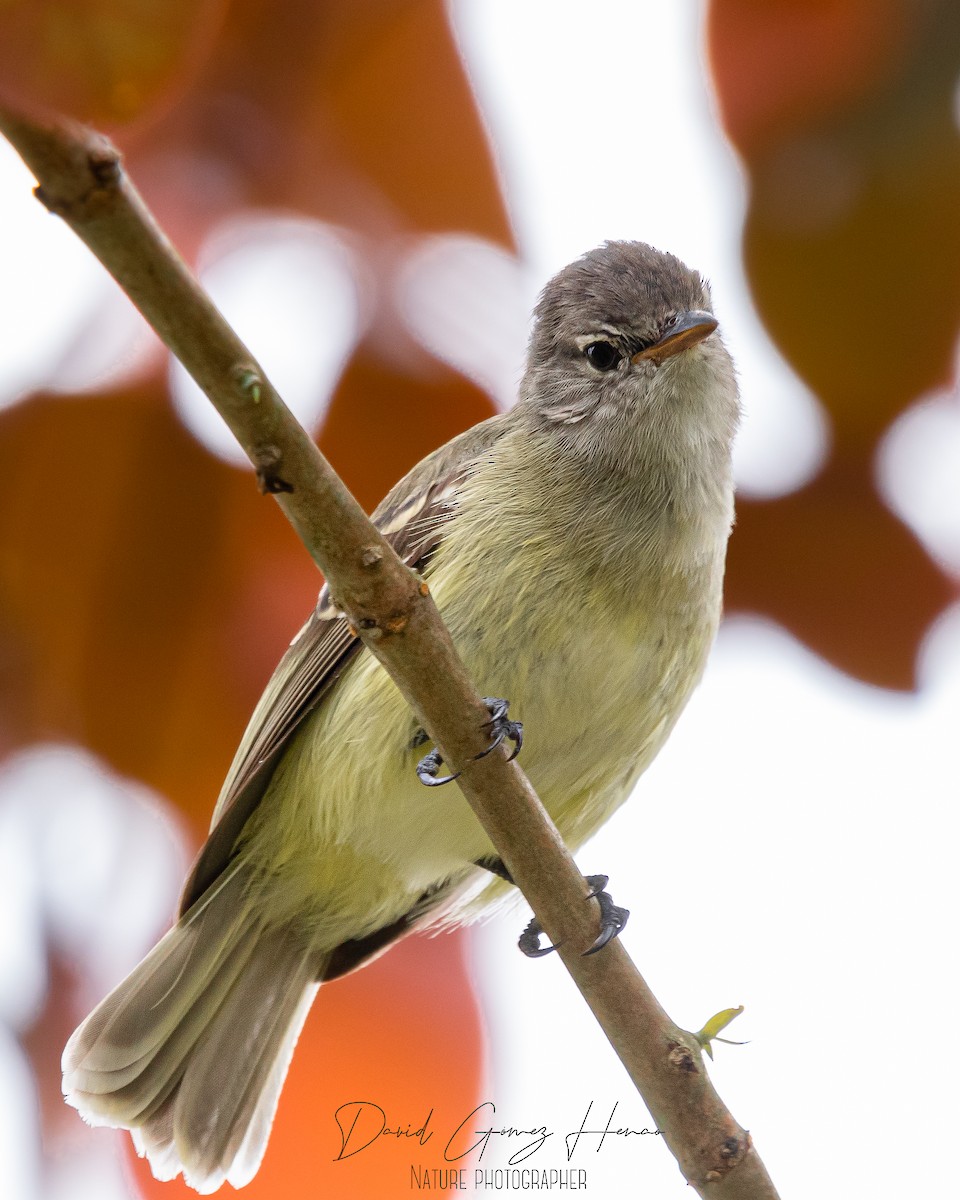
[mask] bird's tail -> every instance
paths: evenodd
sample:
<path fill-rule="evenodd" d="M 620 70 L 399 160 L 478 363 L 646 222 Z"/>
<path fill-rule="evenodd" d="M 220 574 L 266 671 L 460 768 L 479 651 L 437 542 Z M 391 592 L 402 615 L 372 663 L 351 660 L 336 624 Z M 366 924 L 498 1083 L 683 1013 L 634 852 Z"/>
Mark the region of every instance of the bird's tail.
<path fill-rule="evenodd" d="M 64 1096 L 90 1124 L 130 1128 L 138 1153 L 148 1156 L 155 1177 L 169 1180 L 182 1171 L 187 1182 L 202 1194 L 212 1192 L 226 1180 L 238 1188 L 252 1179 L 262 1158 L 292 1053 L 313 997 L 323 960 L 289 929 L 263 926 L 246 896 L 242 871 L 235 865 L 160 942 L 74 1033 L 63 1052 Z"/>

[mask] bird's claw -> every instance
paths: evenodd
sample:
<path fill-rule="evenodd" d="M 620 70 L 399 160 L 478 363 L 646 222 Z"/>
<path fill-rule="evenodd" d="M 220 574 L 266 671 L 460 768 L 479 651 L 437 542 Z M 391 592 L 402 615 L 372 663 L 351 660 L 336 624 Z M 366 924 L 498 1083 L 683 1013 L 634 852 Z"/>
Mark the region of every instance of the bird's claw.
<path fill-rule="evenodd" d="M 482 727 L 490 732 L 491 743 L 487 748 L 475 755 L 471 761 L 478 760 L 489 754 L 506 740 L 513 741 L 514 747 L 507 761 L 512 761 L 519 754 L 523 740 L 522 723 L 507 719 L 509 702 L 503 699 L 487 697 L 483 701 L 490 715 L 490 720 Z M 460 771 L 438 778 L 438 772 L 444 760 L 438 749 L 434 749 L 420 760 L 416 768 L 416 775 L 425 786 L 439 786 L 453 781 L 459 777 Z M 422 745 L 430 739 L 423 729 L 417 731 L 411 743 L 411 749 Z"/>
<path fill-rule="evenodd" d="M 594 875 L 585 878 L 591 889 L 585 899 L 596 899 L 600 907 L 601 923 L 601 932 L 591 947 L 584 952 L 584 956 L 595 954 L 602 949 L 622 931 L 629 916 L 629 910 L 615 905 L 612 899 L 605 889 L 608 882 L 608 875 Z M 542 957 L 557 949 L 557 945 L 540 946 L 540 938 L 544 930 L 535 916 L 522 933 L 518 941 L 519 950 L 529 957 Z"/>
<path fill-rule="evenodd" d="M 623 930 L 629 917 L 629 910 L 614 904 L 612 898 L 605 889 L 610 877 L 604 875 L 593 875 L 586 878 L 592 889 L 587 898 L 595 898 L 600 906 L 601 932 L 591 947 L 584 952 L 584 956 L 595 954 L 602 949 Z"/>
<path fill-rule="evenodd" d="M 556 950 L 559 946 L 555 945 L 540 946 L 540 938 L 544 931 L 538 919 L 533 917 L 518 939 L 518 947 L 524 955 L 531 958 L 542 957 Z"/>
<path fill-rule="evenodd" d="M 506 740 L 513 742 L 514 747 L 507 761 L 513 761 L 520 752 L 523 742 L 523 723 L 508 719 L 509 702 L 505 699 L 486 697 L 482 700 L 490 715 L 490 719 L 483 727 L 490 731 L 491 745 L 473 757 L 475 761 L 489 754 Z"/>
<path fill-rule="evenodd" d="M 457 772 L 438 778 L 438 773 L 443 761 L 442 756 L 438 750 L 434 749 L 420 760 L 416 768 L 416 773 L 421 783 L 427 786 L 440 786 L 453 781 L 461 774 Z"/>

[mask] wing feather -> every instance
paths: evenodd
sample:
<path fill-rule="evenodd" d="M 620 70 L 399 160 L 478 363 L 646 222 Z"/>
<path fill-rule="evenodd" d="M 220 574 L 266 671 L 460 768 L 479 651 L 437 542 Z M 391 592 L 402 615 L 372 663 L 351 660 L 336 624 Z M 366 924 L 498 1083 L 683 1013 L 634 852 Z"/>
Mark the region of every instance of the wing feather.
<path fill-rule="evenodd" d="M 302 720 L 323 701 L 350 660 L 362 650 L 362 644 L 350 631 L 347 621 L 336 611 L 326 584 L 321 591 L 317 607 L 283 656 L 258 703 L 228 773 L 214 811 L 210 833 L 188 877 L 181 896 L 180 913 L 185 913 L 220 875 L 229 862 L 240 833 L 265 792 L 282 754 Z M 480 458 L 491 449 L 504 431 L 502 415 L 477 425 L 425 458 L 391 490 L 372 516 L 374 522 L 405 563 L 429 573 L 428 560 L 442 541 L 443 529 L 456 517 L 458 492 Z"/>

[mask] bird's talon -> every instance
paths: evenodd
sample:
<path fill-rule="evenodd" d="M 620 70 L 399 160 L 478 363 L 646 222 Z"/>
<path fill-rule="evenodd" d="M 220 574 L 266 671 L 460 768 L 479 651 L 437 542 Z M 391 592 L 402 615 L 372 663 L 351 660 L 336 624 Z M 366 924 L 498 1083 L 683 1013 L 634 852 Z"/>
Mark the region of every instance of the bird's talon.
<path fill-rule="evenodd" d="M 610 877 L 605 875 L 593 875 L 585 878 L 591 889 L 585 899 L 597 899 L 600 909 L 601 931 L 592 946 L 583 953 L 585 957 L 599 952 L 623 930 L 629 917 L 629 910 L 616 905 L 605 889 Z"/>
<path fill-rule="evenodd" d="M 518 940 L 518 948 L 528 957 L 543 957 L 557 949 L 557 945 L 540 946 L 540 938 L 544 931 L 535 916 L 526 927 Z"/>
<path fill-rule="evenodd" d="M 585 877 L 585 881 L 590 885 L 591 889 L 588 893 L 585 899 L 597 898 L 603 893 L 609 881 L 609 876 L 600 874 Z"/>
<path fill-rule="evenodd" d="M 585 900 L 596 899 L 600 908 L 601 930 L 593 945 L 584 952 L 584 956 L 595 954 L 601 950 L 620 934 L 627 922 L 629 915 L 629 910 L 616 905 L 606 890 L 609 876 L 603 875 L 593 875 L 584 878 L 590 888 Z M 527 957 L 542 957 L 557 949 L 557 945 L 540 946 L 540 938 L 544 930 L 535 916 L 525 928 L 518 941 L 519 948 Z"/>
<path fill-rule="evenodd" d="M 512 761 L 520 751 L 523 739 L 521 723 L 507 719 L 508 701 L 498 698 L 484 698 L 484 703 L 490 714 L 490 720 L 482 726 L 490 731 L 491 744 L 473 757 L 477 761 L 489 754 L 506 740 L 513 741 L 514 747 L 507 761 Z M 443 762 L 440 752 L 436 748 L 420 760 L 416 768 L 416 774 L 424 786 L 439 786 L 453 781 L 459 777 L 460 771 L 438 778 L 438 771 Z M 410 748 L 414 749 L 430 741 L 429 733 L 419 728 L 410 742 Z"/>
<path fill-rule="evenodd" d="M 491 743 L 488 747 L 474 756 L 474 760 L 479 760 L 488 755 L 506 740 L 513 742 L 514 747 L 507 761 L 513 761 L 519 753 L 523 742 L 523 728 L 522 723 L 507 719 L 509 702 L 500 698 L 485 697 L 483 701 L 490 714 L 490 720 L 482 727 L 490 731 Z"/>
<path fill-rule="evenodd" d="M 421 759 L 416 768 L 416 773 L 421 783 L 427 786 L 440 786 L 453 781 L 459 777 L 459 772 L 438 778 L 438 771 L 443 762 L 443 758 L 439 751 L 435 749 Z"/>

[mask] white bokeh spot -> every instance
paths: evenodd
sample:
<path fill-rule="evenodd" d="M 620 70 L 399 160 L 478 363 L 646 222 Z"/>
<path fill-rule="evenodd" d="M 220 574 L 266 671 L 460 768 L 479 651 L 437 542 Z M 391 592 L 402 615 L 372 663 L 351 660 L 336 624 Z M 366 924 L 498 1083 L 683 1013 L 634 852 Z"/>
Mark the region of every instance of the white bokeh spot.
<path fill-rule="evenodd" d="M 100 264 L 64 222 L 47 211 L 32 195 L 35 180 L 11 146 L 0 138 L 0 192 L 3 218 L 0 222 L 0 261 L 3 275 L 0 302 L 0 410 L 19 402 L 27 393 L 40 388 L 72 389 L 100 379 L 118 359 L 125 360 L 129 349 L 127 332 L 131 326 L 142 336 L 143 323 Z M 108 347 L 91 348 L 89 370 L 59 373 L 60 364 L 73 355 L 85 329 L 91 329 L 90 342 L 100 337 L 99 325 L 93 333 L 96 315 L 105 303 L 123 307 L 129 322 L 120 338 L 111 333 Z"/>
<path fill-rule="evenodd" d="M 396 304 L 410 333 L 430 352 L 455 368 L 492 396 L 502 411 L 514 404 L 523 367 L 530 311 L 536 299 L 536 288 L 518 260 L 502 248 L 478 238 L 461 235 L 440 235 L 421 240 L 403 261 L 395 283 Z"/>
<path fill-rule="evenodd" d="M 912 406 L 892 425 L 880 446 L 877 462 L 878 487 L 887 504 L 914 532 L 931 555 L 947 570 L 960 574 L 960 402 L 958 394 L 947 394 L 924 400 Z"/>
<path fill-rule="evenodd" d="M 694 49 L 699 42 L 701 13 L 696 5 L 637 5 L 600 0 L 587 11 L 579 0 L 556 0 L 548 6 L 493 0 L 480 4 L 454 0 L 449 11 L 484 117 L 492 129 L 518 240 L 538 288 L 566 263 L 607 239 L 637 239 L 674 253 L 709 278 L 721 329 L 737 363 L 745 414 L 733 461 L 739 490 L 746 495 L 767 499 L 799 489 L 819 472 L 829 447 L 828 424 L 822 406 L 789 368 L 767 336 L 753 306 L 743 273 L 739 243 L 746 202 L 744 183 L 732 151 L 718 138 L 705 72 Z M 594 35 L 632 50 L 622 58 L 586 49 Z M 669 120 L 669 147 L 661 148 L 656 129 Z"/>
<path fill-rule="evenodd" d="M 57 1147 L 53 1155 L 41 1145 L 35 1082 L 18 1036 L 40 1017 L 48 988 L 47 961 L 52 949 L 75 964 L 80 974 L 79 1005 L 92 1007 L 132 968 L 173 915 L 179 885 L 188 860 L 186 844 L 159 798 L 141 785 L 118 776 L 86 750 L 69 745 L 47 743 L 13 754 L 0 768 L 0 926 L 0 1195 L 25 1200 L 116 1200 L 129 1195 L 117 1150 L 122 1134 L 92 1139 L 46 1134 Z"/>
<path fill-rule="evenodd" d="M 210 296 L 254 355 L 294 415 L 310 432 L 318 428 L 348 358 L 360 335 L 360 305 L 352 257 L 337 233 L 319 222 L 276 214 L 249 214 L 221 225 L 202 250 L 200 278 Z M 248 459 L 217 412 L 177 360 L 170 358 L 170 386 L 175 406 L 185 425 L 208 450 L 234 465 L 249 466 Z"/>

